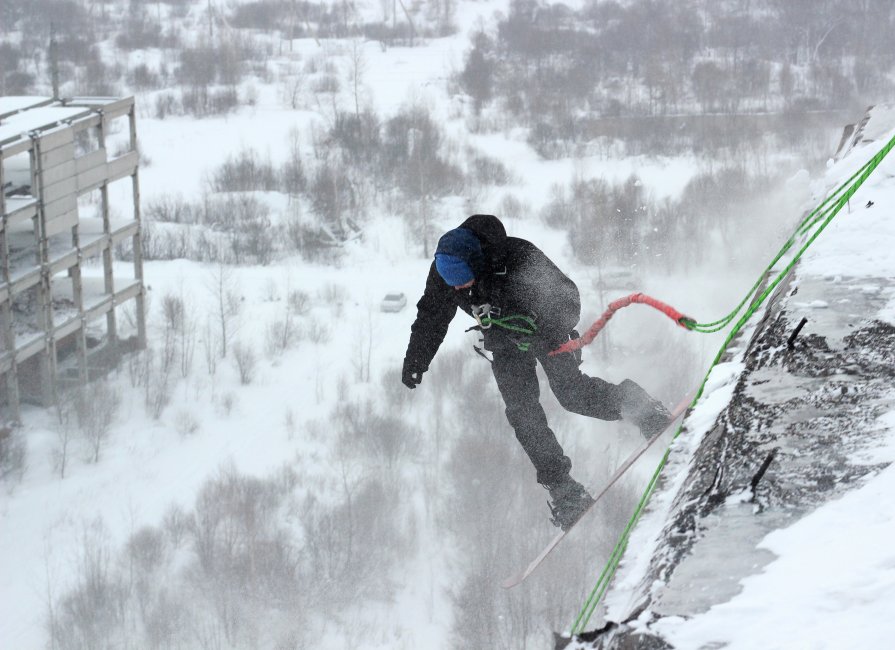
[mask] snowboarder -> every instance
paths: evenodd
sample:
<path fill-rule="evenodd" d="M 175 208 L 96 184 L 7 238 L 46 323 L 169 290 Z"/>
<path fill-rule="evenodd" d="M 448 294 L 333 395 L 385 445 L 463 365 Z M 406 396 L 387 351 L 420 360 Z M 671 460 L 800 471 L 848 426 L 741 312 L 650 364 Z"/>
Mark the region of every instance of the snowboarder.
<path fill-rule="evenodd" d="M 421 299 L 403 364 L 402 381 L 411 390 L 420 383 L 445 336 L 458 307 L 475 318 L 483 334 L 484 347 L 492 353 L 492 370 L 506 407 L 506 415 L 518 439 L 536 469 L 538 482 L 549 491 L 553 524 L 566 530 L 593 500 L 584 487 L 570 476 L 571 463 L 548 425 L 545 413 L 540 404 L 536 362 L 540 362 L 561 405 L 572 412 L 604 420 L 626 419 L 639 426 L 642 435 L 649 438 L 668 423 L 669 411 L 630 379 L 616 385 L 580 372 L 578 356 L 568 353 L 550 357 L 547 353 L 570 339 L 581 314 L 578 287 L 535 245 L 524 239 L 508 236 L 501 221 L 493 215 L 474 215 L 440 238 Z"/>

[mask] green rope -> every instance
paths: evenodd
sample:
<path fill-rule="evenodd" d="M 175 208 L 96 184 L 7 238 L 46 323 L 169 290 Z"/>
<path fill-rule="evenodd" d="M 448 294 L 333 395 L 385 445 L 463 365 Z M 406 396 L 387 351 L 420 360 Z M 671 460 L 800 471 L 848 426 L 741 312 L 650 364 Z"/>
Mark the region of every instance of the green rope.
<path fill-rule="evenodd" d="M 702 395 L 711 373 L 726 351 L 730 343 L 773 291 L 789 273 L 805 252 L 847 203 L 886 156 L 895 146 L 895 136 L 882 149 L 844 183 L 827 197 L 819 206 L 809 213 L 734 311 L 724 318 L 714 322 L 705 324 L 685 323 L 691 330 L 705 333 L 718 331 L 730 323 L 780 259 L 795 245 L 796 238 L 804 236 L 817 226 L 814 232 L 801 247 L 789 263 L 751 304 L 729 333 L 718 352 L 691 404 L 691 408 L 695 406 Z M 583 632 L 597 606 L 604 596 L 621 560 L 628 543 L 630 535 L 640 518 L 656 486 L 670 455 L 670 443 L 651 478 L 631 518 L 622 533 L 594 588 L 589 595 L 572 627 L 571 635 L 577 635 Z M 672 443 L 681 433 L 684 426 L 681 422 L 673 436 Z"/>
<path fill-rule="evenodd" d="M 496 318 L 486 317 L 481 320 L 481 324 L 486 327 L 493 325 L 519 334 L 530 335 L 534 334 L 537 330 L 537 326 L 533 318 L 522 315 L 512 315 L 502 318 Z M 512 324 L 515 321 L 521 321 L 525 326 Z"/>
<path fill-rule="evenodd" d="M 875 156 L 835 190 L 817 207 L 805 217 L 753 285 L 746 293 L 744 298 L 728 315 L 721 319 L 713 322 L 704 324 L 685 322 L 685 326 L 695 331 L 703 333 L 713 333 L 725 328 L 731 322 L 758 288 L 763 280 L 780 260 L 795 244 L 798 237 L 802 237 L 808 232 L 820 221 L 825 218 L 836 205 L 832 203 L 856 178 L 870 168 L 870 171 L 878 165 L 881 158 L 874 163 Z"/>

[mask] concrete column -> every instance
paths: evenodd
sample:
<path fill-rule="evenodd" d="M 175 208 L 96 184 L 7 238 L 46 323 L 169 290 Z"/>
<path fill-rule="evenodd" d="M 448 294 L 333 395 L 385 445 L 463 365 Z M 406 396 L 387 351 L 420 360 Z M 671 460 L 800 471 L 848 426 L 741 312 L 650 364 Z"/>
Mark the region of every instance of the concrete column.
<path fill-rule="evenodd" d="M 143 350 L 147 344 L 145 304 L 145 292 L 143 268 L 143 260 L 140 229 L 141 225 L 141 210 L 139 172 L 136 170 L 132 178 L 134 209 L 134 217 L 138 224 L 137 234 L 133 238 L 134 276 L 141 284 L 141 291 L 136 297 L 136 310 L 138 333 L 138 346 Z M 136 111 L 134 103 L 129 112 L 130 135 L 131 147 L 133 151 L 138 151 L 138 145 L 136 125 Z"/>
<path fill-rule="evenodd" d="M 6 412 L 0 419 L 0 424 L 7 419 L 19 422 L 21 418 L 20 411 L 17 371 L 15 356 L 15 336 L 13 328 L 11 309 L 11 295 L 0 301 L 0 338 L 3 342 L 4 351 L 9 355 L 10 365 L 4 374 L 6 408 Z M 9 250 L 6 231 L 6 207 L 5 194 L 0 190 L 0 285 L 8 283 L 10 278 L 9 265 Z M 0 158 L 0 189 L 5 184 L 2 158 Z"/>

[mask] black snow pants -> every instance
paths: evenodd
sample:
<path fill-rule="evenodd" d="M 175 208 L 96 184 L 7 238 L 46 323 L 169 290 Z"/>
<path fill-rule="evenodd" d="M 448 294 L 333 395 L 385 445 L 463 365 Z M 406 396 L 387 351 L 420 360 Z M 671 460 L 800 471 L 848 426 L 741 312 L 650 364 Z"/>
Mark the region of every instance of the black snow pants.
<path fill-rule="evenodd" d="M 555 357 L 547 357 L 547 352 L 527 353 L 502 346 L 493 350 L 492 369 L 506 407 L 506 415 L 519 441 L 535 467 L 538 482 L 546 486 L 554 485 L 567 476 L 572 465 L 548 424 L 546 415 L 539 401 L 539 384 L 535 363 L 540 362 L 546 373 L 551 389 L 561 405 L 568 411 L 604 420 L 621 420 L 620 406 L 621 396 L 618 386 L 596 377 L 592 377 L 582 373 L 573 354 L 562 354 Z"/>

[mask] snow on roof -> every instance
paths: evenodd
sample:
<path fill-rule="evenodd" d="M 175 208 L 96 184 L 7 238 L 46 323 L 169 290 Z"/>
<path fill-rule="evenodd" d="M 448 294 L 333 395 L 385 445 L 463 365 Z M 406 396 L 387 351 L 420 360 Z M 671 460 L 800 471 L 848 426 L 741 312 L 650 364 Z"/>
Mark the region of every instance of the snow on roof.
<path fill-rule="evenodd" d="M 52 102 L 52 98 L 37 96 L 0 96 L 0 121 L 6 116 L 28 108 L 34 107 Z"/>
<path fill-rule="evenodd" d="M 66 120 L 73 119 L 88 112 L 82 107 L 43 106 L 36 108 L 16 113 L 4 119 L 0 125 L 0 142 L 14 139 L 25 135 L 34 130 L 50 127 Z"/>

